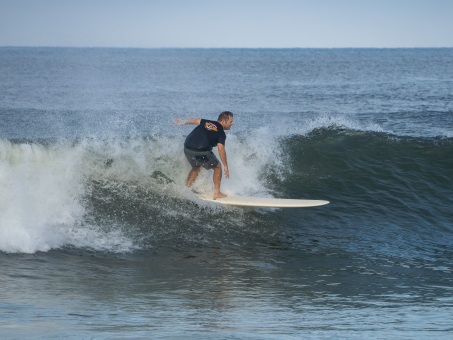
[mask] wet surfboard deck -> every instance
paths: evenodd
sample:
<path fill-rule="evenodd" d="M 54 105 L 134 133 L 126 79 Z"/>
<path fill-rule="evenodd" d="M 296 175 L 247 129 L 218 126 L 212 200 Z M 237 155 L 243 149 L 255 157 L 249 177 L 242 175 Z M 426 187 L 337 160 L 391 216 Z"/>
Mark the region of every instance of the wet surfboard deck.
<path fill-rule="evenodd" d="M 282 198 L 262 197 L 244 196 L 234 195 L 230 195 L 224 198 L 213 199 L 212 195 L 199 195 L 200 199 L 211 202 L 219 204 L 235 206 L 256 207 L 288 208 L 296 208 L 313 207 L 325 205 L 331 202 L 324 200 L 298 199 L 288 199 Z"/>

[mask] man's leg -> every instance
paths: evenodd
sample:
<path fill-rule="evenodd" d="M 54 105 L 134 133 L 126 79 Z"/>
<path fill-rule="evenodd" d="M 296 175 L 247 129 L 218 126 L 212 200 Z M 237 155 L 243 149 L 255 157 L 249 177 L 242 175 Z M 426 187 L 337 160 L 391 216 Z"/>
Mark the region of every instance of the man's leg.
<path fill-rule="evenodd" d="M 213 168 L 214 172 L 213 176 L 214 188 L 214 199 L 219 198 L 226 197 L 226 195 L 222 193 L 221 194 L 220 188 L 222 176 L 222 168 L 220 162 Z"/>
<path fill-rule="evenodd" d="M 188 187 L 191 187 L 194 182 L 198 176 L 201 169 L 201 167 L 195 167 L 197 168 L 192 168 L 190 172 L 189 173 L 186 183 L 187 188 Z"/>

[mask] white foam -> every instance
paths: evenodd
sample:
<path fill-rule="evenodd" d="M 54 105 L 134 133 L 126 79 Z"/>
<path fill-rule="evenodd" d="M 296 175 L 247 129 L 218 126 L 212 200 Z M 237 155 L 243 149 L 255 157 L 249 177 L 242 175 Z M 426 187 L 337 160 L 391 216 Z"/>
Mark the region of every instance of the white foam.
<path fill-rule="evenodd" d="M 104 231 L 98 226 L 90 226 L 83 223 L 85 208 L 83 204 L 83 198 L 86 193 L 85 179 L 90 175 L 87 171 L 86 162 L 87 152 L 83 145 L 73 146 L 61 144 L 46 147 L 41 145 L 24 143 L 16 144 L 0 140 L 0 250 L 7 252 L 17 252 L 32 253 L 38 251 L 46 251 L 68 245 L 91 247 L 98 249 L 105 249 L 109 242 L 115 243 L 116 248 L 123 249 L 128 246 L 127 239 L 118 234 L 117 230 Z M 118 247 L 118 242 L 120 238 L 124 238 L 119 242 L 122 246 Z M 112 245 L 111 250 L 115 250 Z"/>
<path fill-rule="evenodd" d="M 100 183 L 107 190 L 120 192 L 127 201 L 127 190 L 138 186 L 142 192 L 188 199 L 185 183 L 190 167 L 183 153 L 183 142 L 190 129 L 179 129 L 180 136 L 155 136 L 151 138 L 119 138 L 103 139 L 89 138 L 76 142 L 60 142 L 45 146 L 37 143 L 13 143 L 0 139 L 0 251 L 33 253 L 62 247 L 67 245 L 114 251 L 125 251 L 135 248 L 134 240 L 125 236 L 128 232 L 122 233 L 129 226 L 104 222 L 90 218 L 93 211 L 89 198 L 94 183 Z M 273 195 L 266 182 L 269 172 L 282 176 L 287 169 L 280 142 L 281 135 L 269 127 L 258 127 L 247 133 L 228 133 L 226 146 L 231 178 L 222 180 L 222 191 L 233 194 L 269 196 Z M 213 192 L 212 171 L 203 170 L 195 184 L 195 189 L 206 193 Z"/>
<path fill-rule="evenodd" d="M 62 152 L 59 148 L 51 150 L 37 144 L 12 144 L 6 141 L 0 141 L 0 185 L 1 189 L 0 204 L 0 249 L 9 252 L 34 252 L 40 250 L 45 251 L 55 247 L 61 246 L 65 238 L 61 230 L 62 226 L 72 225 L 84 214 L 84 209 L 78 198 L 83 194 L 82 175 L 77 169 L 77 164 L 80 160 L 76 152 Z"/>

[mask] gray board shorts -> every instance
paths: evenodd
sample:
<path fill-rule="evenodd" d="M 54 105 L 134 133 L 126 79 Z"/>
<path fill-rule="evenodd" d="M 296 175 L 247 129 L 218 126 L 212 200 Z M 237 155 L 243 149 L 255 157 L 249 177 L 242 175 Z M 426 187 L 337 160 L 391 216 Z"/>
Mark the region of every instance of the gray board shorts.
<path fill-rule="evenodd" d="M 193 168 L 197 168 L 201 166 L 206 169 L 208 170 L 212 169 L 218 165 L 219 161 L 212 151 L 196 151 L 188 149 L 185 146 L 184 151 L 184 152 L 188 160 L 192 167 Z"/>

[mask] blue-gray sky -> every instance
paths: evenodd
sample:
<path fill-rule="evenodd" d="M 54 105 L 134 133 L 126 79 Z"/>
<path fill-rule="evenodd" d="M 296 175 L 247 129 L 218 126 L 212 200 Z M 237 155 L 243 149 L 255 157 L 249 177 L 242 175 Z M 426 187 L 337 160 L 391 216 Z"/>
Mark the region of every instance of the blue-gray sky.
<path fill-rule="evenodd" d="M 0 46 L 60 46 L 93 47 L 141 47 L 145 48 L 162 47 L 272 47 L 276 48 L 303 47 L 453 47 L 453 0 L 0 0 Z"/>

